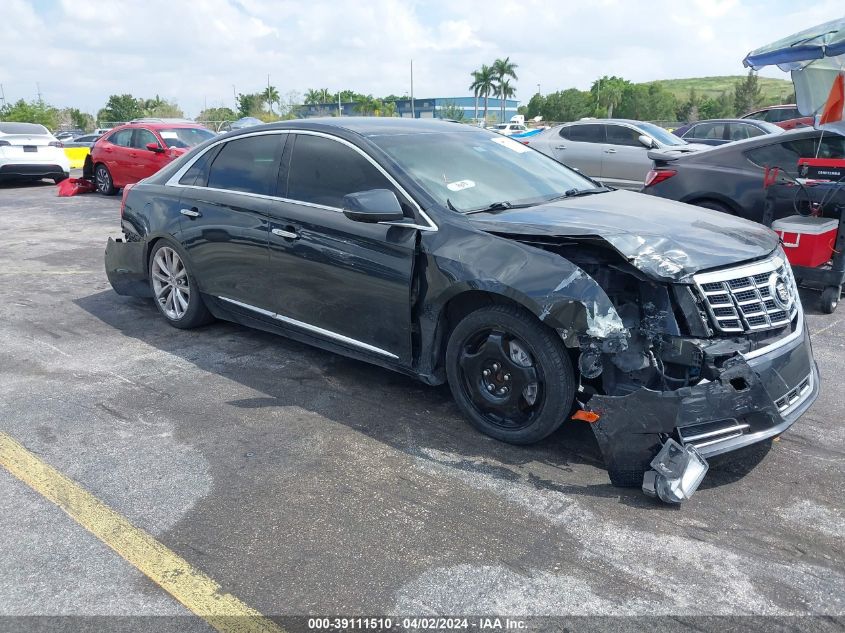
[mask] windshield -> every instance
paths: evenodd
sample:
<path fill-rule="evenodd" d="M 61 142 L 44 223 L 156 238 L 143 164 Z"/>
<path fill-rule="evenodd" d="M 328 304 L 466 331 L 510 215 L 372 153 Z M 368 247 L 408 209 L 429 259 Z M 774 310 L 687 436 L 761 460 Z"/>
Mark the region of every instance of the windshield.
<path fill-rule="evenodd" d="M 636 124 L 639 128 L 663 145 L 674 146 L 687 145 L 686 141 L 662 128 L 650 123 L 645 122 Z"/>
<path fill-rule="evenodd" d="M 204 128 L 170 128 L 158 130 L 160 135 L 168 147 L 179 148 L 185 148 L 192 147 L 216 136 L 213 132 Z"/>
<path fill-rule="evenodd" d="M 370 138 L 382 149 L 440 204 L 460 212 L 484 209 L 497 203 L 507 202 L 511 205 L 537 204 L 574 190 L 601 190 L 594 183 L 552 159 L 510 138 L 486 131 L 468 128 L 459 132 L 393 135 Z"/>

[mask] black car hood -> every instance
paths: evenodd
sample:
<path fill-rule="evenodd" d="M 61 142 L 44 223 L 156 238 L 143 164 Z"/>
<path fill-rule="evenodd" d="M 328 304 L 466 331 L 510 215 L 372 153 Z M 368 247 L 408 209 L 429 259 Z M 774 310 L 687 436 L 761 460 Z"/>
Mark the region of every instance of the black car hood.
<path fill-rule="evenodd" d="M 521 236 L 550 236 L 580 238 L 598 237 L 607 242 L 641 271 L 654 278 L 662 280 L 687 280 L 689 276 L 701 270 L 725 266 L 763 257 L 771 253 L 779 244 L 778 235 L 764 226 L 723 213 L 644 194 L 618 190 L 609 192 L 565 199 L 527 208 L 467 215 L 475 226 L 485 231 L 502 235 Z"/>

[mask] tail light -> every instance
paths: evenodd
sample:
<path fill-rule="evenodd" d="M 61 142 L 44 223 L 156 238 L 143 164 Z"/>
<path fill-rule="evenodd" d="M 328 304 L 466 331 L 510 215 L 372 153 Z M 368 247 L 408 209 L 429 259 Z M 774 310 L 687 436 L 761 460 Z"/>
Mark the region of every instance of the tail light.
<path fill-rule="evenodd" d="M 11 146 L 11 143 L 5 140 L 0 140 L 0 146 Z"/>
<path fill-rule="evenodd" d="M 63 148 L 63 143 L 60 141 L 51 141 L 50 143 L 49 141 L 49 146 L 60 148 Z"/>
<path fill-rule="evenodd" d="M 120 208 L 120 214 L 121 220 L 124 216 L 124 212 L 126 204 L 126 200 L 129 193 L 134 184 L 128 184 L 123 187 L 122 192 Z"/>
<path fill-rule="evenodd" d="M 669 169 L 654 169 L 649 171 L 644 182 L 646 187 L 660 183 L 668 179 L 677 174 L 677 170 Z"/>

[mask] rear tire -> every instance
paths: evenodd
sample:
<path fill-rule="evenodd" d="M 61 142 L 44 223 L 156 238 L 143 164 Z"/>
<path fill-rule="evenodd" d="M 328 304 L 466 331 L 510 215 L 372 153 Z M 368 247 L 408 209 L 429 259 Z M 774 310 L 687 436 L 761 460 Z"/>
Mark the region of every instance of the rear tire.
<path fill-rule="evenodd" d="M 94 178 L 97 191 L 103 195 L 110 196 L 115 194 L 117 190 L 114 186 L 112 177 L 108 169 L 104 164 L 101 163 L 96 165 L 94 172 Z"/>
<path fill-rule="evenodd" d="M 692 203 L 696 206 L 724 213 L 731 215 L 735 215 L 732 209 L 731 209 L 726 205 L 722 203 L 712 200 L 703 200 Z"/>
<path fill-rule="evenodd" d="M 170 325 L 182 329 L 192 329 L 209 323 L 214 320 L 203 301 L 194 278 L 188 269 L 184 254 L 172 243 L 162 240 L 155 245 L 150 257 L 148 270 L 150 283 L 156 305 L 160 313 Z"/>
<path fill-rule="evenodd" d="M 826 314 L 831 314 L 836 310 L 841 294 L 841 288 L 837 286 L 828 286 L 823 291 L 820 298 L 820 306 L 822 311 Z"/>
<path fill-rule="evenodd" d="M 533 315 L 516 305 L 494 305 L 473 311 L 455 326 L 448 341 L 446 356 L 447 377 L 454 399 L 471 424 L 483 433 L 512 444 L 527 444 L 539 441 L 553 432 L 565 421 L 573 405 L 575 386 L 572 366 L 562 341 Z"/>

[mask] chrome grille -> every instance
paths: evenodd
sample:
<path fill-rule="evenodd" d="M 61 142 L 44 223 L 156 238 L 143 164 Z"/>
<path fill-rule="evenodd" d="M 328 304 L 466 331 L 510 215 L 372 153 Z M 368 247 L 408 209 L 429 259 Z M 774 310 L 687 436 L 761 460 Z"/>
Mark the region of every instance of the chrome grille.
<path fill-rule="evenodd" d="M 800 301 L 791 268 L 781 252 L 764 261 L 720 271 L 701 273 L 694 276 L 694 281 L 715 329 L 720 332 L 729 333 L 760 331 L 778 328 L 789 324 L 798 311 Z"/>
<path fill-rule="evenodd" d="M 784 415 L 792 410 L 802 403 L 811 393 L 813 385 L 812 374 L 810 374 L 798 385 L 785 394 L 775 402 L 780 414 Z"/>

